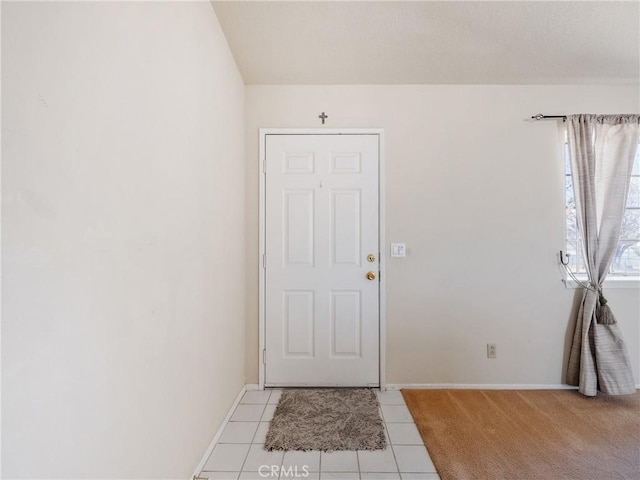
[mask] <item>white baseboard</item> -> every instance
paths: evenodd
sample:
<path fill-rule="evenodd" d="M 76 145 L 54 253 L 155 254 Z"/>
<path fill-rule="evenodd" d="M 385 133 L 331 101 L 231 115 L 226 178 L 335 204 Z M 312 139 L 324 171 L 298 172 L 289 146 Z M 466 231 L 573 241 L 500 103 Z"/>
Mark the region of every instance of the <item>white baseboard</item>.
<path fill-rule="evenodd" d="M 246 390 L 249 391 L 260 390 L 260 388 L 258 384 L 246 384 L 245 387 Z"/>
<path fill-rule="evenodd" d="M 233 413 L 240 402 L 244 394 L 248 389 L 246 384 L 239 393 L 224 419 L 206 451 L 194 472 L 192 479 L 198 478 L 218 441 L 229 421 Z"/>
<path fill-rule="evenodd" d="M 386 386 L 386 390 L 415 389 L 475 389 L 498 390 L 518 390 L 553 389 L 558 390 L 573 389 L 577 389 L 577 387 L 565 384 L 388 384 Z"/>

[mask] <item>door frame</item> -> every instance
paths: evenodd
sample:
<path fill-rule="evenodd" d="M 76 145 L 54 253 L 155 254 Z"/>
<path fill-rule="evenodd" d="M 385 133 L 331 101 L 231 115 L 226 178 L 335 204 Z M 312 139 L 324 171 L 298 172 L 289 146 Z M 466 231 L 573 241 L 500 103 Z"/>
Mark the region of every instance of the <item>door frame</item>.
<path fill-rule="evenodd" d="M 386 389 L 386 265 L 385 218 L 385 179 L 384 146 L 384 130 L 377 128 L 365 128 L 361 129 L 349 128 L 334 129 L 302 128 L 259 128 L 259 254 L 258 258 L 259 280 L 259 348 L 258 352 L 259 374 L 259 389 L 263 390 L 265 386 L 265 347 L 266 325 L 265 307 L 266 295 L 266 271 L 264 267 L 264 259 L 266 247 L 265 219 L 266 213 L 266 135 L 378 135 L 378 140 L 379 169 L 378 174 L 378 207 L 379 220 L 378 224 L 379 246 L 379 361 L 379 381 L 381 391 Z"/>

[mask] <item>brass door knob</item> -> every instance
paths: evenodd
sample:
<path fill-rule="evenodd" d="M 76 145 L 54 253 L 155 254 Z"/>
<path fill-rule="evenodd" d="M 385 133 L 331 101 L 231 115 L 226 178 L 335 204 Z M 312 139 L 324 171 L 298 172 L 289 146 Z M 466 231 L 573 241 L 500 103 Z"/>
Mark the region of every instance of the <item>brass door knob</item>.
<path fill-rule="evenodd" d="M 367 279 L 370 280 L 374 280 L 376 278 L 376 274 L 372 271 L 369 271 L 366 275 Z"/>

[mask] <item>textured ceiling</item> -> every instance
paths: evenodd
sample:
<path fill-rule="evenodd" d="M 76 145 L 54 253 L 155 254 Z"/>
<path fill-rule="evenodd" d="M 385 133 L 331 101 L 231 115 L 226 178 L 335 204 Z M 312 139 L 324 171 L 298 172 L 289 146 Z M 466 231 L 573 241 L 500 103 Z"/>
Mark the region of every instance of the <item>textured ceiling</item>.
<path fill-rule="evenodd" d="M 397 1 L 306 1 L 266 2 L 213 0 L 214 8 L 246 84 L 638 84 L 640 80 L 640 1 Z"/>

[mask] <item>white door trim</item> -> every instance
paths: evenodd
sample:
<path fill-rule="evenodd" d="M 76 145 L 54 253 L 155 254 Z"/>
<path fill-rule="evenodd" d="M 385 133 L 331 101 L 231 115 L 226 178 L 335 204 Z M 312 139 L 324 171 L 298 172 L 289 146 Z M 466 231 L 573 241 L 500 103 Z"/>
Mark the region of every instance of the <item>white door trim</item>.
<path fill-rule="evenodd" d="M 266 135 L 272 134 L 291 135 L 320 135 L 325 134 L 378 135 L 379 141 L 379 189 L 378 193 L 379 209 L 379 240 L 380 250 L 379 267 L 380 271 L 379 320 L 379 363 L 380 389 L 384 390 L 386 386 L 386 254 L 385 227 L 385 190 L 384 133 L 383 129 L 324 129 L 260 128 L 259 133 L 259 254 L 258 260 L 259 276 L 259 349 L 258 353 L 259 369 L 259 388 L 264 390 L 265 376 L 264 356 L 266 328 L 265 307 L 265 270 L 263 266 L 263 260 L 265 253 L 265 204 L 266 189 L 264 168 L 266 156 L 265 146 L 266 142 Z"/>

